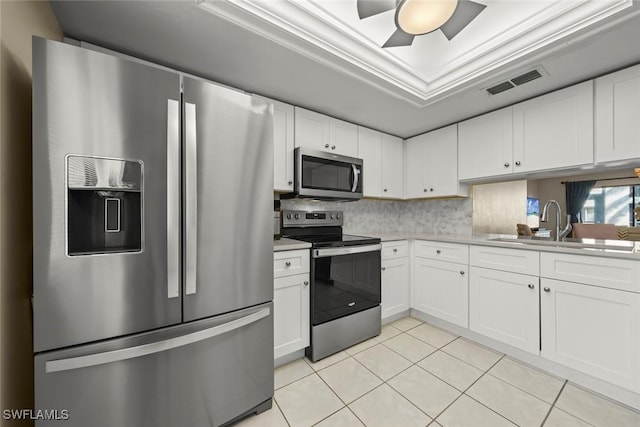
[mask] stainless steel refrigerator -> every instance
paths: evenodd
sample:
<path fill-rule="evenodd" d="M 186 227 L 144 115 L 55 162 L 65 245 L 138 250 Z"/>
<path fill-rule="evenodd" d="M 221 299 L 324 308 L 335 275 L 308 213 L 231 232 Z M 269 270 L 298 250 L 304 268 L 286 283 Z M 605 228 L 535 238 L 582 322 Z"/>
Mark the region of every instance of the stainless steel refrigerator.
<path fill-rule="evenodd" d="M 92 426 L 209 426 L 225 424 L 241 415 L 270 408 L 273 394 L 272 247 L 272 106 L 249 95 L 175 72 L 49 40 L 33 38 L 33 291 L 35 398 L 37 425 Z"/>

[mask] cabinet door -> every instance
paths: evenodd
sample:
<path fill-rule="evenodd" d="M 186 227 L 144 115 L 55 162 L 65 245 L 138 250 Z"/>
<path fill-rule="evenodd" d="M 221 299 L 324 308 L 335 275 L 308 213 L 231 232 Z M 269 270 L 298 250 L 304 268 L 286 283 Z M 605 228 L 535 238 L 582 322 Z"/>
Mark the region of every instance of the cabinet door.
<path fill-rule="evenodd" d="M 396 258 L 398 259 L 387 260 L 382 262 L 382 280 L 381 284 L 382 288 L 382 319 L 404 312 L 409 310 L 409 290 L 408 267 L 408 258 Z"/>
<path fill-rule="evenodd" d="M 595 79 L 595 159 L 596 163 L 611 161 L 634 159 L 640 157 L 640 120 L 638 120 L 637 112 L 640 108 L 640 66 L 636 66 Z"/>
<path fill-rule="evenodd" d="M 473 179 L 511 174 L 513 170 L 512 160 L 513 156 L 513 125 L 512 106 L 458 123 L 458 176 L 460 180 Z"/>
<path fill-rule="evenodd" d="M 403 159 L 403 139 L 386 134 L 382 134 L 382 198 L 390 198 L 399 199 L 403 198 L 403 172 L 404 168 Z"/>
<path fill-rule="evenodd" d="M 358 157 L 363 159 L 363 168 L 364 172 L 363 183 L 363 193 L 364 197 L 381 197 L 382 193 L 382 134 L 377 131 L 362 127 L 358 127 Z"/>
<path fill-rule="evenodd" d="M 416 257 L 414 271 L 413 303 L 412 307 L 423 312 L 457 325 L 468 328 L 468 284 L 467 265 L 430 260 Z"/>
<path fill-rule="evenodd" d="M 588 164 L 593 162 L 593 81 L 583 83 L 517 104 L 513 108 L 514 152 L 514 172 L 523 172 L 536 171 Z"/>
<path fill-rule="evenodd" d="M 625 388 L 640 392 L 640 294 L 620 291 L 586 285 L 543 278 L 541 282 L 542 289 L 541 300 L 542 356 L 575 369 Z"/>
<path fill-rule="evenodd" d="M 295 147 L 306 147 L 325 151 L 330 150 L 330 117 L 311 111 L 299 107 L 295 107 Z"/>
<path fill-rule="evenodd" d="M 275 279 L 274 284 L 274 357 L 278 358 L 305 348 L 309 345 L 310 332 L 309 285 L 309 274 L 299 274 Z"/>
<path fill-rule="evenodd" d="M 352 123 L 340 120 L 334 118 L 330 118 L 330 148 L 332 152 L 343 155 L 353 157 L 357 157 L 358 153 L 358 126 Z"/>
<path fill-rule="evenodd" d="M 293 162 L 294 140 L 294 106 L 266 98 L 259 97 L 273 104 L 274 110 L 274 191 L 288 192 L 293 190 Z"/>
<path fill-rule="evenodd" d="M 410 199 L 426 197 L 427 190 L 424 186 L 424 176 L 426 167 L 424 159 L 424 155 L 425 147 L 423 143 L 424 135 L 420 135 L 406 140 L 404 148 L 404 182 L 405 198 Z"/>
<path fill-rule="evenodd" d="M 428 191 L 428 197 L 439 197 L 461 195 L 465 196 L 468 195 L 468 187 L 465 185 L 462 192 L 458 182 L 458 151 L 457 142 L 458 136 L 457 125 L 455 124 L 426 134 L 426 140 L 422 143 L 426 144 L 424 157 L 426 165 L 424 186 Z"/>
<path fill-rule="evenodd" d="M 539 353 L 539 302 L 538 277 L 476 267 L 470 267 L 469 292 L 470 329 L 474 331 L 510 345 L 535 354 Z"/>

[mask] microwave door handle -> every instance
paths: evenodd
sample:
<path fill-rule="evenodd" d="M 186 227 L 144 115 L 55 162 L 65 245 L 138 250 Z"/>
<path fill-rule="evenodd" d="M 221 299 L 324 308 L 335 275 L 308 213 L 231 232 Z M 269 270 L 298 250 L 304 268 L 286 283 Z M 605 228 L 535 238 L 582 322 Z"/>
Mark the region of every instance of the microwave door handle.
<path fill-rule="evenodd" d="M 355 164 L 351 164 L 353 176 L 353 185 L 351 191 L 351 192 L 355 193 L 358 186 L 359 178 L 359 173 L 360 173 L 356 165 Z"/>
<path fill-rule="evenodd" d="M 179 101 L 170 99 L 169 98 L 167 106 L 167 298 L 175 298 L 180 296 L 180 188 L 179 163 L 180 154 L 179 115 Z"/>
<path fill-rule="evenodd" d="M 186 235 L 185 250 L 185 295 L 191 295 L 196 293 L 197 251 L 197 147 L 196 120 L 196 104 L 185 102 L 185 179 L 186 183 L 185 188 L 185 231 Z"/>

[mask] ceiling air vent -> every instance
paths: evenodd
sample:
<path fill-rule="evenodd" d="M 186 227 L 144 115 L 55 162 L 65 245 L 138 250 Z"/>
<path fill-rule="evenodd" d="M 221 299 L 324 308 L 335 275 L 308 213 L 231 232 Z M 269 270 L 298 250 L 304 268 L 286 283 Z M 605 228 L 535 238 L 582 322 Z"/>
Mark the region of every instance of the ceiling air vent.
<path fill-rule="evenodd" d="M 492 95 L 494 95 L 524 84 L 539 78 L 543 76 L 543 74 L 540 70 L 540 66 L 538 69 L 535 69 L 512 78 L 506 81 L 493 86 L 486 90 Z"/>
<path fill-rule="evenodd" d="M 487 89 L 487 90 L 491 95 L 495 95 L 499 93 L 503 92 L 512 88 L 515 87 L 511 82 L 507 81 L 494 86 Z"/>
<path fill-rule="evenodd" d="M 518 76 L 511 79 L 511 82 L 517 86 L 518 86 L 541 77 L 542 77 L 542 75 L 539 71 L 535 69 L 531 71 Z"/>

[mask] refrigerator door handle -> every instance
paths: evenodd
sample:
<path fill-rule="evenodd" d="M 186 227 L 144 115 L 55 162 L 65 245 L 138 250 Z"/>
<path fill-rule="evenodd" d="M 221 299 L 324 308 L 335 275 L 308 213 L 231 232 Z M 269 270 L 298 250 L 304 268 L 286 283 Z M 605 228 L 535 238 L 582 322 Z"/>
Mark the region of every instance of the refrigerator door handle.
<path fill-rule="evenodd" d="M 48 361 L 44 364 L 46 373 L 65 371 L 89 367 L 131 359 L 143 356 L 166 351 L 212 338 L 241 328 L 256 322 L 271 315 L 271 309 L 267 307 L 256 312 L 232 321 L 206 329 L 199 331 L 165 340 L 117 350 L 91 354 L 83 356 Z"/>
<path fill-rule="evenodd" d="M 196 113 L 196 105 L 192 103 L 185 103 L 185 204 L 185 226 L 186 230 L 185 253 L 185 295 L 191 295 L 196 293 L 197 253 L 197 146 Z"/>
<path fill-rule="evenodd" d="M 169 98 L 167 106 L 167 294 L 167 298 L 175 298 L 180 296 L 180 189 L 179 165 L 180 153 L 180 131 L 179 124 L 180 118 L 179 105 L 179 101 L 170 99 Z"/>

